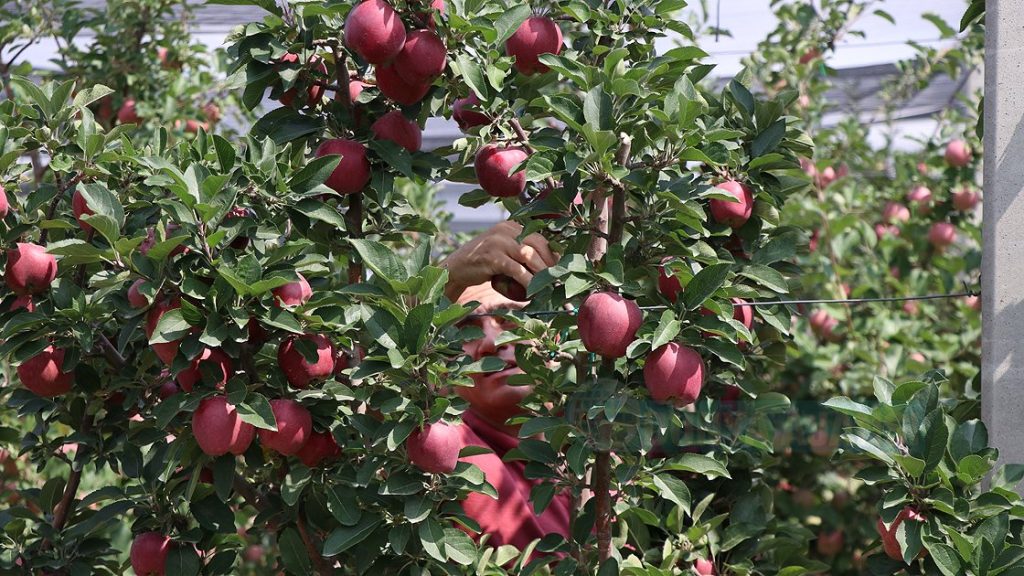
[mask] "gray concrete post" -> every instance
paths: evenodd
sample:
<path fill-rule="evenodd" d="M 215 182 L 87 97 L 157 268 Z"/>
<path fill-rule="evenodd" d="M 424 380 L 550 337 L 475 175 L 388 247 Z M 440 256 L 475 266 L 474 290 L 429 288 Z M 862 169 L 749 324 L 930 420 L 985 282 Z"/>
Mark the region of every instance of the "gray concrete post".
<path fill-rule="evenodd" d="M 1002 462 L 1024 463 L 1024 193 L 1024 46 L 1024 3 L 1020 0 L 989 0 L 986 4 L 984 139 L 984 174 L 982 287 L 983 321 L 982 350 L 982 416 L 989 432 L 990 444 L 999 449 Z"/>

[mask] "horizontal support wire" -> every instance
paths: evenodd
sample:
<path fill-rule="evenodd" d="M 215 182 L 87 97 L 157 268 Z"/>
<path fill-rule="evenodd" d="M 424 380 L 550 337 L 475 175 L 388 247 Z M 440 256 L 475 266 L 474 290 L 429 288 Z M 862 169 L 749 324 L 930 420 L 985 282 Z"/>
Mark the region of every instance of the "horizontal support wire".
<path fill-rule="evenodd" d="M 838 304 L 849 305 L 873 303 L 885 303 L 927 300 L 950 299 L 955 298 L 980 296 L 979 292 L 967 289 L 965 285 L 965 291 L 956 293 L 932 294 L 892 297 L 841 299 L 810 299 L 770 300 L 733 303 L 734 306 L 762 307 L 784 305 L 827 304 Z M 576 310 L 542 310 L 540 311 L 517 311 L 528 316 L 550 316 L 564 313 L 575 314 Z M 501 316 L 504 312 L 496 312 L 492 313 L 477 313 L 469 315 L 468 318 L 477 318 L 491 316 Z M 659 311 L 669 309 L 669 306 L 661 305 L 639 307 L 645 311 Z"/>

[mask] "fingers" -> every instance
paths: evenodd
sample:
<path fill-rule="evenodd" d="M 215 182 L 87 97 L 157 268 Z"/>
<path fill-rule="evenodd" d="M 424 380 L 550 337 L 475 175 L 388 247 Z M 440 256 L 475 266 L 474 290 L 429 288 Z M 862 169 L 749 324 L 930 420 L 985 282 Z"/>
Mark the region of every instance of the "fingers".
<path fill-rule="evenodd" d="M 511 258 L 505 258 L 501 260 L 502 273 L 512 278 L 524 287 L 528 287 L 534 276 L 522 264 Z"/>
<path fill-rule="evenodd" d="M 523 241 L 523 245 L 532 247 L 541 257 L 547 267 L 553 266 L 557 264 L 558 258 L 555 253 L 551 250 L 547 240 L 539 234 L 535 233 L 527 236 Z"/>

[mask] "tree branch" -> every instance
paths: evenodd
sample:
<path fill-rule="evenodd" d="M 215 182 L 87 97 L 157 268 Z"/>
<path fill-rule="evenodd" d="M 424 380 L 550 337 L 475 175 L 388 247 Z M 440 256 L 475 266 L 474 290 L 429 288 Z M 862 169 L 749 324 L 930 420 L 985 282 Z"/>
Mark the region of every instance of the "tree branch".
<path fill-rule="evenodd" d="M 304 543 L 308 554 L 315 565 L 317 573 L 323 575 L 331 575 L 335 573 L 333 564 L 321 554 L 318 540 L 315 535 L 310 533 L 304 513 L 300 509 L 296 523 L 300 536 Z"/>
<path fill-rule="evenodd" d="M 362 228 L 363 213 L 362 206 L 362 193 L 358 192 L 349 195 L 349 208 L 345 215 L 347 225 L 350 238 L 359 238 L 363 237 Z M 363 270 L 361 262 L 357 259 L 354 254 L 349 253 L 348 280 L 349 284 L 356 284 L 362 282 Z"/>

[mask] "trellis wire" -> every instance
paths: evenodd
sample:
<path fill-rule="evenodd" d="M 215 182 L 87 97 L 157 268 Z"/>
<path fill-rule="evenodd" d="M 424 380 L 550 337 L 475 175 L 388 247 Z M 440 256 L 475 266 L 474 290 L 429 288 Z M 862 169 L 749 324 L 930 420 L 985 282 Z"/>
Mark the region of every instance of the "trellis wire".
<path fill-rule="evenodd" d="M 960 298 L 981 296 L 979 292 L 967 289 L 964 292 L 891 297 L 840 299 L 803 299 L 754 301 L 738 303 L 733 303 L 733 306 L 746 306 L 753 307 L 787 305 L 822 304 L 843 304 L 848 305 L 872 303 L 883 303 Z M 518 311 L 528 316 L 546 316 L 566 313 L 574 314 L 577 310 L 555 310 L 525 311 Z M 640 306 L 643 311 L 657 311 L 669 309 L 666 305 Z M 469 318 L 492 316 L 504 314 L 500 312 L 493 312 L 491 313 L 476 313 L 469 315 Z"/>

